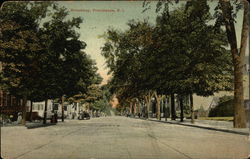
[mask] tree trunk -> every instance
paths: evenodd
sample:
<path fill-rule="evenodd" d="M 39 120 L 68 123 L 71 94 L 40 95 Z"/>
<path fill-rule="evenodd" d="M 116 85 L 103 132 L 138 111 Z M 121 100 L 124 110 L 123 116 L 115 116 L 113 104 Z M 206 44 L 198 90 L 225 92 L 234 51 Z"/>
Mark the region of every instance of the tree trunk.
<path fill-rule="evenodd" d="M 64 96 L 62 96 L 62 122 L 64 122 Z"/>
<path fill-rule="evenodd" d="M 46 124 L 47 120 L 47 106 L 48 100 L 46 98 L 45 103 L 44 113 L 43 124 Z"/>
<path fill-rule="evenodd" d="M 161 116 L 160 105 L 161 107 L 160 103 L 160 99 L 157 97 L 156 101 L 157 103 L 157 119 L 160 120 L 161 120 Z"/>
<path fill-rule="evenodd" d="M 32 113 L 33 105 L 33 101 L 31 101 L 30 109 L 30 113 L 29 120 L 32 121 Z"/>
<path fill-rule="evenodd" d="M 164 112 L 165 116 L 165 121 L 167 121 L 168 115 L 168 105 L 167 107 L 168 103 L 168 97 L 166 95 L 166 98 L 164 102 L 164 106 L 165 110 Z"/>
<path fill-rule="evenodd" d="M 248 64 L 248 71 L 249 75 L 248 73 L 249 77 L 249 93 L 248 91 L 249 95 L 249 99 L 248 97 L 249 101 L 248 110 L 248 119 L 249 133 L 250 134 L 250 53 L 248 53 L 248 59 L 249 57 L 248 61 L 249 59 Z M 249 9 L 250 11 L 250 6 L 248 3 L 248 9 L 249 7 L 248 12 L 249 12 L 248 15 L 249 15 L 248 19 L 250 19 L 250 14 Z M 249 41 L 248 46 L 250 50 L 250 40 L 249 38 L 248 41 L 248 43 Z M 250 38 L 250 30 L 248 36 Z M 249 142 L 250 140 L 250 135 L 249 136 Z M 248 23 L 250 23 L 249 20 Z"/>
<path fill-rule="evenodd" d="M 184 120 L 184 108 L 183 101 L 183 97 L 181 94 L 179 99 L 180 103 L 180 110 L 181 108 L 180 121 L 183 122 Z"/>
<path fill-rule="evenodd" d="M 147 118 L 149 117 L 147 117 L 148 115 L 148 110 L 147 106 L 148 102 L 147 104 L 147 98 L 145 94 L 144 99 L 144 117 Z"/>
<path fill-rule="evenodd" d="M 141 104 L 140 106 L 140 102 L 139 100 L 137 104 L 139 105 L 137 105 L 138 109 L 137 108 L 138 112 L 138 116 L 140 119 L 140 113 L 141 115 L 140 110 L 141 112 L 140 108 Z"/>
<path fill-rule="evenodd" d="M 23 99 L 22 106 L 22 125 L 25 125 L 26 123 L 26 106 L 27 102 L 27 98 L 26 95 Z"/>
<path fill-rule="evenodd" d="M 190 94 L 190 105 L 191 119 L 191 123 L 194 123 L 194 114 L 193 101 L 193 94 Z"/>
<path fill-rule="evenodd" d="M 86 103 L 88 112 L 90 112 L 90 108 L 89 103 Z"/>
<path fill-rule="evenodd" d="M 160 104 L 161 96 L 156 94 L 158 93 L 155 91 L 154 94 L 156 102 L 156 116 L 158 120 L 161 120 L 161 114 L 160 107 L 161 105 Z"/>
<path fill-rule="evenodd" d="M 147 118 L 149 118 L 150 106 L 150 100 L 151 102 L 150 97 L 150 95 L 148 95 L 147 100 Z"/>
<path fill-rule="evenodd" d="M 244 100 L 243 79 L 243 74 L 244 60 L 246 48 L 247 41 L 248 27 L 248 2 L 245 0 L 243 0 L 244 4 L 243 23 L 242 31 L 241 36 L 241 44 L 240 51 L 238 54 L 237 41 L 234 22 L 232 15 L 230 0 L 220 0 L 221 7 L 224 20 L 228 39 L 230 45 L 232 57 L 233 57 L 234 77 L 234 127 L 237 128 L 246 128 L 246 118 L 244 104 Z"/>
<path fill-rule="evenodd" d="M 135 104 L 133 104 L 134 108 L 133 106 L 134 110 L 133 108 L 134 112 L 134 116 L 136 116 L 137 110 L 137 106 L 136 99 L 133 103 Z"/>
<path fill-rule="evenodd" d="M 175 120 L 176 119 L 176 115 L 175 104 L 175 98 L 173 92 L 171 95 L 171 120 Z"/>
<path fill-rule="evenodd" d="M 130 100 L 129 105 L 130 103 L 130 107 L 129 110 L 131 116 L 133 112 L 133 104 Z"/>
<path fill-rule="evenodd" d="M 145 96 L 146 106 L 147 108 L 146 117 L 149 118 L 150 105 L 151 103 L 150 104 L 151 100 L 151 96 L 152 98 L 150 91 L 149 94 Z"/>

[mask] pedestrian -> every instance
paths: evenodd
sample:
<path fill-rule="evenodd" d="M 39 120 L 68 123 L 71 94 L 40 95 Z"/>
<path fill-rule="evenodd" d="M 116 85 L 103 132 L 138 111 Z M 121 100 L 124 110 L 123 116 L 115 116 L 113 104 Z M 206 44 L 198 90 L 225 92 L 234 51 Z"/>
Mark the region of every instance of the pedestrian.
<path fill-rule="evenodd" d="M 21 124 L 22 120 L 22 113 L 20 111 L 18 114 L 17 123 L 20 124 Z"/>

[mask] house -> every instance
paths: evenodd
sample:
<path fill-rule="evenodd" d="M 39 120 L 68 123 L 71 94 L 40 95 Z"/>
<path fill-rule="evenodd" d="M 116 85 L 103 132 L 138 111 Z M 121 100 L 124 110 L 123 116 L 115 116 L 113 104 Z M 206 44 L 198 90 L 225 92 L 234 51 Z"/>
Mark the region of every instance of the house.
<path fill-rule="evenodd" d="M 67 114 L 67 118 L 70 119 L 77 119 L 80 111 L 81 110 L 83 109 L 80 107 L 80 104 L 75 102 L 76 103 L 70 103 L 72 104 L 67 103 L 64 105 L 66 105 L 64 109 L 65 110 L 65 114 Z"/>
<path fill-rule="evenodd" d="M 33 102 L 32 107 L 32 112 L 37 112 L 40 117 L 44 117 L 45 101 L 41 102 Z M 47 105 L 47 117 L 49 118 L 54 114 L 53 111 L 53 102 L 52 100 L 48 100 Z M 27 111 L 29 112 L 30 108 L 30 106 Z"/>
<path fill-rule="evenodd" d="M 1 90 L 0 91 L 0 110 L 1 114 L 10 115 L 14 116 L 13 117 L 12 120 L 16 120 L 18 115 L 18 112 L 22 112 L 22 110 L 23 100 L 19 98 L 17 98 L 14 96 L 5 91 Z"/>
<path fill-rule="evenodd" d="M 72 103 L 72 104 L 65 102 L 64 105 L 64 114 L 65 118 L 72 119 L 77 119 L 78 115 L 80 111 L 80 108 L 79 103 Z M 53 115 L 55 111 L 60 119 L 62 115 L 62 105 L 59 103 L 55 102 L 52 100 L 48 100 L 47 107 L 47 118 L 49 118 Z M 45 101 L 41 102 L 33 102 L 33 105 L 32 112 L 37 112 L 40 117 L 44 117 Z M 28 111 L 30 110 L 30 106 L 28 109 L 29 109 Z"/>

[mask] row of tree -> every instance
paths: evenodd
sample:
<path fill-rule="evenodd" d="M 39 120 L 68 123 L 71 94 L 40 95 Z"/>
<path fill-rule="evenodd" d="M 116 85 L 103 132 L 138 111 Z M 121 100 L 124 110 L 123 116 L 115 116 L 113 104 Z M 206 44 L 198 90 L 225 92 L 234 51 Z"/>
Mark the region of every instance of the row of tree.
<path fill-rule="evenodd" d="M 79 40 L 80 35 L 76 32 L 83 20 L 79 17 L 75 18 L 67 18 L 68 12 L 64 7 L 59 7 L 58 4 L 49 2 L 10 2 L 3 5 L 0 16 L 0 59 L 2 67 L 1 76 L 1 89 L 8 91 L 10 94 L 23 99 L 23 123 L 25 123 L 26 115 L 26 101 L 29 100 L 33 102 L 41 101 L 45 101 L 45 106 L 44 123 L 46 123 L 47 100 L 50 99 L 62 98 L 62 109 L 64 97 L 68 98 L 78 94 L 86 94 L 91 85 L 100 83 L 102 79 L 97 73 L 97 69 L 93 60 L 83 51 L 86 46 L 85 42 Z"/>
<path fill-rule="evenodd" d="M 157 6 L 158 11 L 163 5 L 163 11 L 156 19 L 156 24 L 150 24 L 147 20 L 141 21 L 136 21 L 132 20 L 128 22 L 129 29 L 124 31 L 113 29 L 109 29 L 104 35 L 106 42 L 102 48 L 102 55 L 105 57 L 107 66 L 110 70 L 112 77 L 110 84 L 112 92 L 116 95 L 119 101 L 122 106 L 133 107 L 137 102 L 146 104 L 146 114 L 149 114 L 149 108 L 152 97 L 156 100 L 157 112 L 157 118 L 160 119 L 160 104 L 164 96 L 171 97 L 171 107 L 172 119 L 175 119 L 175 109 L 174 102 L 175 94 L 178 94 L 178 98 L 181 110 L 181 121 L 183 121 L 183 98 L 188 96 L 190 100 L 191 120 L 194 121 L 193 101 L 193 94 L 204 96 L 212 95 L 216 92 L 226 90 L 232 90 L 233 86 L 233 78 L 235 82 L 235 127 L 245 127 L 244 108 L 243 104 L 240 99 L 243 91 L 242 84 L 242 62 L 239 58 L 244 56 L 244 43 L 239 54 L 232 51 L 233 48 L 232 43 L 236 40 L 229 36 L 233 28 L 228 28 L 227 20 L 230 19 L 230 25 L 234 25 L 232 14 L 233 8 L 229 1 L 221 0 L 216 8 L 216 16 L 212 16 L 210 12 L 210 8 L 206 0 L 190 0 L 176 10 L 169 10 L 170 1 L 160 1 Z M 226 49 L 229 43 L 231 47 L 232 57 L 230 51 Z M 226 25 L 226 32 L 221 26 Z M 228 18 L 223 14 L 230 15 Z M 246 12 L 244 8 L 244 17 Z M 242 35 L 244 39 L 244 31 Z M 235 76 L 233 77 L 233 70 Z"/>
<path fill-rule="evenodd" d="M 103 85 L 101 86 L 97 84 L 93 84 L 89 86 L 87 92 L 83 94 L 78 94 L 68 98 L 68 102 L 70 103 L 77 102 L 82 106 L 85 105 L 85 108 L 89 111 L 96 111 L 101 112 L 107 115 L 110 115 L 111 105 L 109 101 L 111 101 L 112 97 L 112 95 L 109 91 L 108 85 Z"/>

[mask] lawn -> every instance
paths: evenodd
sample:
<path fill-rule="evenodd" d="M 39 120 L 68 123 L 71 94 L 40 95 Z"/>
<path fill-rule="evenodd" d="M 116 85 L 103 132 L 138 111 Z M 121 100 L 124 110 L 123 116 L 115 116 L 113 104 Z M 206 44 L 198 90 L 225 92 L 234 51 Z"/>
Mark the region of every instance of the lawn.
<path fill-rule="evenodd" d="M 225 121 L 233 121 L 233 117 L 200 117 L 197 119 L 204 120 L 212 120 Z"/>

